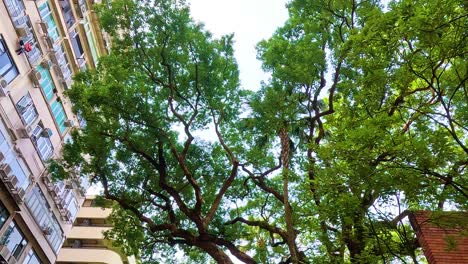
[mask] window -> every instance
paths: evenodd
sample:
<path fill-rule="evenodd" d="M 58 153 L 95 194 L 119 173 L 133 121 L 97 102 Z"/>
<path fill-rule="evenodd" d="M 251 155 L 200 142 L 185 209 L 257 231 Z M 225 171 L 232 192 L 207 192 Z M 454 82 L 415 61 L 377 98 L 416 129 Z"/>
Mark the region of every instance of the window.
<path fill-rule="evenodd" d="M 28 253 L 28 254 L 23 262 L 23 264 L 41 264 L 41 261 L 40 263 L 39 259 L 33 249 L 31 249 Z"/>
<path fill-rule="evenodd" d="M 40 86 L 48 102 L 49 101 L 54 97 L 54 92 L 55 86 L 52 80 L 49 70 L 46 69 L 39 65 L 36 69 L 41 75 Z"/>
<path fill-rule="evenodd" d="M 1 36 L 0 38 L 0 75 L 9 83 L 19 74 L 18 70 L 8 50 L 5 42 Z"/>
<path fill-rule="evenodd" d="M 55 252 L 58 252 L 62 244 L 63 240 L 63 232 L 56 217 L 50 209 L 50 207 L 44 196 L 42 192 L 37 185 L 31 192 L 26 202 L 27 205 L 37 224 L 43 229 L 47 229 L 47 233 L 45 236 L 47 240 L 53 248 Z"/>
<path fill-rule="evenodd" d="M 11 168 L 13 173 L 12 174 L 16 176 L 17 182 L 16 186 L 18 186 L 24 190 L 29 186 L 29 181 L 30 173 L 28 168 L 24 160 L 19 157 L 18 156 L 9 142 L 6 138 L 2 128 L 0 131 L 0 151 L 5 157 L 4 163 L 8 164 Z"/>
<path fill-rule="evenodd" d="M 75 28 L 74 30 L 70 32 L 71 41 L 74 52 L 77 59 L 82 58 L 84 54 L 84 52 L 80 38 L 77 30 Z"/>
<path fill-rule="evenodd" d="M 25 125 L 29 125 L 33 123 L 38 117 L 38 113 L 36 109 L 32 99 L 29 93 L 28 93 L 20 99 L 16 104 L 17 108 L 20 113 L 22 119 L 25 124 Z"/>
<path fill-rule="evenodd" d="M 48 30 L 48 35 L 52 38 L 54 42 L 57 42 L 60 36 L 54 19 L 50 8 L 48 3 L 47 2 L 39 6 L 40 17 L 41 15 L 42 20 L 46 23 L 48 27 L 47 32 Z"/>
<path fill-rule="evenodd" d="M 0 202 L 0 227 L 1 229 L 10 215 L 8 211 L 4 205 L 4 204 Z"/>
<path fill-rule="evenodd" d="M 51 103 L 51 108 L 53 115 L 54 118 L 59 128 L 60 133 L 62 134 L 66 129 L 65 122 L 67 118 L 62 103 L 58 101 L 55 101 Z"/>
<path fill-rule="evenodd" d="M 66 189 L 65 198 L 64 196 L 65 204 L 65 205 L 68 211 L 70 212 L 71 216 L 72 223 L 77 213 L 79 208 L 78 205 L 77 200 L 74 193 L 71 189 Z"/>
<path fill-rule="evenodd" d="M 54 48 L 55 53 L 57 62 L 60 67 L 63 77 L 63 79 L 67 80 L 71 80 L 71 76 L 72 74 L 68 59 L 67 60 L 66 54 L 64 48 L 62 44 L 58 44 L 60 45 L 56 45 Z"/>
<path fill-rule="evenodd" d="M 11 222 L 1 242 L 5 245 L 16 259 L 18 259 L 23 251 L 27 243 L 27 240 L 19 229 L 14 221 L 12 222 Z"/>
<path fill-rule="evenodd" d="M 50 129 L 45 129 L 39 124 L 33 130 L 31 138 L 36 147 L 40 157 L 44 161 L 48 160 L 52 156 L 54 148 L 50 139 L 50 135 L 49 133 Z"/>
<path fill-rule="evenodd" d="M 86 17 L 82 20 L 84 21 L 84 26 L 88 42 L 88 43 L 90 47 L 92 58 L 95 66 L 97 66 L 98 61 L 97 46 L 94 38 L 92 34 L 91 26 L 87 18 Z"/>
<path fill-rule="evenodd" d="M 26 23 L 25 14 L 24 12 L 25 8 L 21 0 L 5 0 L 4 2 L 10 16 L 15 27 L 20 26 Z"/>

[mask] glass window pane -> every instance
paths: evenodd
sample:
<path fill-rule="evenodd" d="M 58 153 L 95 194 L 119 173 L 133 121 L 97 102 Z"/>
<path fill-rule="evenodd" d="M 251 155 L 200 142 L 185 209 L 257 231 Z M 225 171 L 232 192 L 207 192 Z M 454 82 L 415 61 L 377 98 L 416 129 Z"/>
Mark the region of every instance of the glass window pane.
<path fill-rule="evenodd" d="M 29 197 L 27 198 L 26 203 L 32 214 L 37 224 L 43 228 L 48 228 L 48 235 L 45 236 L 47 240 L 50 244 L 56 253 L 60 248 L 62 243 L 57 243 L 57 241 L 62 242 L 63 231 L 60 227 L 58 220 L 50 209 L 50 205 L 48 203 L 39 187 L 36 186 L 31 192 Z"/>
<path fill-rule="evenodd" d="M 0 201 L 0 228 L 3 227 L 4 224 L 10 215 L 8 211 L 4 205 Z"/>
<path fill-rule="evenodd" d="M 39 66 L 35 69 L 39 71 L 41 75 L 40 86 L 47 100 L 48 101 L 52 100 L 53 96 L 54 98 L 54 94 L 53 90 L 55 89 L 55 86 L 52 80 L 49 70 L 46 69 L 41 66 Z"/>
<path fill-rule="evenodd" d="M 4 236 L 2 239 L 3 244 L 4 243 L 15 258 L 18 258 L 21 254 L 23 250 L 27 243 L 27 241 L 18 227 L 17 227 L 15 222 L 11 222 L 9 227 Z"/>
<path fill-rule="evenodd" d="M 23 264 L 41 264 L 41 261 L 40 263 L 39 259 L 33 249 L 31 249 L 28 253 L 28 254 L 23 262 Z"/>
<path fill-rule="evenodd" d="M 18 70 L 11 56 L 3 39 L 1 37 L 0 39 L 0 75 L 9 83 L 19 74 Z"/>

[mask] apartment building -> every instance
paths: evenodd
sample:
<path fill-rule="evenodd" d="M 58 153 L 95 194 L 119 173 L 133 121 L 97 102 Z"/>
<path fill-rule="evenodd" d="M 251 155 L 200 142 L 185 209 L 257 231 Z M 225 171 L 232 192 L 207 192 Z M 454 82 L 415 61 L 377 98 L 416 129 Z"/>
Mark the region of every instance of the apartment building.
<path fill-rule="evenodd" d="M 91 1 L 87 0 L 0 0 L 0 263 L 55 263 L 60 249 L 72 227 L 84 198 L 84 192 L 87 187 L 86 177 L 75 176 L 68 180 L 53 183 L 47 170 L 47 160 L 59 157 L 62 144 L 70 139 L 69 131 L 80 126 L 80 118 L 72 112 L 70 102 L 64 95 L 64 91 L 70 88 L 73 74 L 85 69 L 95 67 L 98 57 L 107 53 L 107 46 L 100 31 Z"/>
<path fill-rule="evenodd" d="M 111 212 L 111 208 L 102 208 L 95 205 L 95 197 L 88 195 L 79 211 L 73 227 L 69 233 L 65 242 L 59 253 L 57 260 L 57 264 L 69 264 L 92 263 L 125 264 L 132 264 L 136 262 L 134 257 L 128 257 L 121 253 L 117 248 L 113 247 L 111 241 L 105 239 L 103 233 L 111 228 L 112 224 L 107 220 Z"/>

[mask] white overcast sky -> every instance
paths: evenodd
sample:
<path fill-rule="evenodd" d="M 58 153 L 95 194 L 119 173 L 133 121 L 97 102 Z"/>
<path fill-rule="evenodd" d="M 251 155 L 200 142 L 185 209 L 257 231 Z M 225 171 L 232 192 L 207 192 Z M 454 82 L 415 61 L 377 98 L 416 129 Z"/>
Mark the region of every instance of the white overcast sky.
<path fill-rule="evenodd" d="M 217 37 L 227 34 L 234 33 L 235 46 L 234 44 L 236 58 L 239 65 L 241 83 L 244 88 L 255 90 L 259 89 L 261 80 L 267 80 L 268 76 L 261 70 L 261 64 L 256 58 L 256 52 L 255 47 L 258 42 L 271 36 L 276 29 L 284 23 L 288 16 L 287 10 L 284 5 L 289 1 L 283 0 L 188 0 L 191 10 L 192 16 L 195 20 L 203 23 L 207 29 Z"/>

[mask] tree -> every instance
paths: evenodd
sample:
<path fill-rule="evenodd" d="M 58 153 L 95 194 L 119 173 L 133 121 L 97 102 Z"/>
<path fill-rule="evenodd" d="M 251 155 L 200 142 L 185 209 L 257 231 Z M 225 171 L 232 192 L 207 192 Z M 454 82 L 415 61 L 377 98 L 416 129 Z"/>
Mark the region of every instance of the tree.
<path fill-rule="evenodd" d="M 261 90 L 253 102 L 254 117 L 275 125 L 265 126 L 253 121 L 249 123 L 258 136 L 251 143 L 253 153 L 269 153 L 275 157 L 278 139 L 276 129 L 285 124 L 294 150 L 289 167 L 297 168 L 296 178 L 288 183 L 297 194 L 289 198 L 293 201 L 292 217 L 294 221 L 294 232 L 288 232 L 299 250 L 310 256 L 316 257 L 313 262 L 385 262 L 397 258 L 404 261 L 407 257 L 416 262 L 414 237 L 404 225 L 395 225 L 401 219 L 389 213 L 397 207 L 401 212 L 408 208 L 441 209 L 448 200 L 453 207 L 465 208 L 467 196 L 466 179 L 467 154 L 465 149 L 467 140 L 465 121 L 467 96 L 466 91 L 466 28 L 467 23 L 466 8 L 461 1 L 405 1 L 391 3 L 387 12 L 383 11 L 378 1 L 294 1 L 289 5 L 290 19 L 268 40 L 259 44 L 259 51 L 265 69 L 272 73 L 272 82 Z M 250 177 L 260 190 L 280 190 L 279 181 L 265 185 L 262 181 L 273 178 L 270 168 L 263 168 L 267 173 Z M 295 256 L 290 246 L 291 262 L 295 263 L 307 260 Z M 259 161 L 251 167 L 262 168 L 263 162 Z M 320 244 L 312 242 L 317 238 L 321 240 Z M 265 219 L 265 225 L 273 220 Z M 283 182 L 288 179 L 282 174 Z"/>
<path fill-rule="evenodd" d="M 113 235 L 132 238 L 124 242 L 124 249 L 129 253 L 138 253 L 149 258 L 157 252 L 156 248 L 161 244 L 167 245 L 166 249 L 178 244 L 189 251 L 195 248 L 208 254 L 216 261 L 222 263 L 232 263 L 224 249 L 246 263 L 254 263 L 253 259 L 242 251 L 232 242 L 236 240 L 235 233 L 224 232 L 221 220 L 229 208 L 228 204 L 221 203 L 238 174 L 239 162 L 232 148 L 236 148 L 236 119 L 240 112 L 238 107 L 243 92 L 239 89 L 238 70 L 233 56 L 232 35 L 215 39 L 199 25 L 190 20 L 188 7 L 178 1 L 118 1 L 110 1 L 101 11 L 103 29 L 113 37 L 113 48 L 110 55 L 101 59 L 96 71 L 83 73 L 76 77 L 75 84 L 68 94 L 77 110 L 86 121 L 87 126 L 73 134 L 73 144 L 64 147 L 64 169 L 79 168 L 81 173 L 91 175 L 102 184 L 105 198 L 116 201 L 122 210 L 117 210 L 114 217 L 116 224 Z M 211 142 L 198 139 L 192 131 L 214 128 L 216 138 Z"/>
<path fill-rule="evenodd" d="M 317 1 L 295 0 L 288 5 L 290 18 L 271 38 L 260 43 L 258 49 L 265 70 L 271 73 L 271 80 L 256 93 L 239 89 L 238 72 L 232 49 L 233 35 L 215 39 L 199 25 L 191 21 L 188 8 L 180 1 L 138 1 L 119 0 L 110 2 L 99 12 L 103 28 L 113 36 L 112 54 L 101 59 L 97 70 L 78 75 L 68 95 L 88 125 L 73 134 L 73 143 L 64 147 L 63 159 L 51 165 L 56 177 L 66 177 L 67 172 L 78 170 L 102 184 L 104 197 L 116 201 L 118 206 L 112 216 L 115 227 L 109 234 L 130 254 L 136 254 L 149 263 L 176 261 L 172 255 L 178 250 L 184 250 L 188 262 L 207 263 L 210 257 L 219 263 L 232 263 L 231 255 L 246 263 L 386 263 L 393 260 L 418 262 L 414 236 L 402 219 L 405 209 L 442 209 L 446 205 L 466 211 L 467 188 L 468 102 L 466 83 L 468 78 L 467 39 L 468 18 L 463 0 L 393 1 L 386 10 L 376 1 L 325 0 Z"/>

